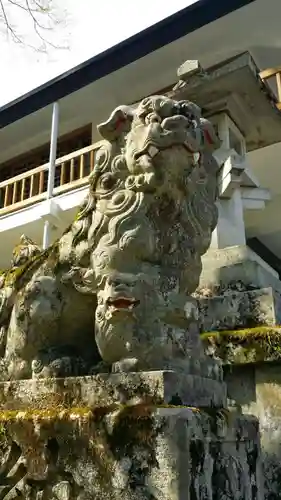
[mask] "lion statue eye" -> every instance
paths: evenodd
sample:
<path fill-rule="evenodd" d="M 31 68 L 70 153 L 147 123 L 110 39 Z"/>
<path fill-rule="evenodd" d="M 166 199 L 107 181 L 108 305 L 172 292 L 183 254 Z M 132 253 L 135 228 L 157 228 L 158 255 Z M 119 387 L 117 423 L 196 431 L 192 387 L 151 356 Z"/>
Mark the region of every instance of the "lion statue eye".
<path fill-rule="evenodd" d="M 100 180 L 100 187 L 103 189 L 108 190 L 112 188 L 113 187 L 115 183 L 115 179 L 113 175 L 110 173 L 106 173 L 108 174 L 103 175 L 101 179 Z"/>

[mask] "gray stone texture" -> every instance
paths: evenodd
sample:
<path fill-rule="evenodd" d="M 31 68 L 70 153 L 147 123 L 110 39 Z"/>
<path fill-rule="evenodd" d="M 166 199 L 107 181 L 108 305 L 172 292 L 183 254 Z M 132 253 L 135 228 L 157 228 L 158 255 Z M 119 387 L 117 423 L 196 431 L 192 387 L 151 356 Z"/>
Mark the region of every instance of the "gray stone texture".
<path fill-rule="evenodd" d="M 281 284 L 277 273 L 254 252 L 248 246 L 234 246 L 218 250 L 209 249 L 202 258 L 202 272 L 200 278 L 199 289 L 203 288 L 212 289 L 222 286 L 225 288 L 238 282 L 242 283 L 247 287 L 254 289 L 270 287 L 277 291 L 281 292 Z"/>
<path fill-rule="evenodd" d="M 196 296 L 199 305 L 200 327 L 201 332 L 214 332 L 205 338 L 204 343 L 207 353 L 223 362 L 227 387 L 228 404 L 242 413 L 255 415 L 260 423 L 262 469 L 265 477 L 264 488 L 266 500 L 281 500 L 281 372 L 280 367 L 281 349 L 280 345 L 281 303 L 281 284 L 276 273 L 248 247 L 232 247 L 220 250 L 210 250 L 202 257 L 203 270 Z"/>
<path fill-rule="evenodd" d="M 275 326 L 281 324 L 281 284 L 276 272 L 272 269 L 254 252 L 246 246 L 236 246 L 218 250 L 208 250 L 202 259 L 203 267 L 199 285 L 193 296 L 198 300 L 200 331 L 203 332 L 226 330 L 234 330 L 257 326 Z"/>
<path fill-rule="evenodd" d="M 229 289 L 222 295 L 213 296 L 208 298 L 200 297 L 199 302 L 200 331 L 203 332 L 222 330 L 234 330 L 239 328 L 252 327 L 258 325 L 266 325 L 275 326 L 281 323 L 280 311 L 281 297 L 279 293 L 272 288 L 268 287 L 262 289 L 238 291 Z"/>

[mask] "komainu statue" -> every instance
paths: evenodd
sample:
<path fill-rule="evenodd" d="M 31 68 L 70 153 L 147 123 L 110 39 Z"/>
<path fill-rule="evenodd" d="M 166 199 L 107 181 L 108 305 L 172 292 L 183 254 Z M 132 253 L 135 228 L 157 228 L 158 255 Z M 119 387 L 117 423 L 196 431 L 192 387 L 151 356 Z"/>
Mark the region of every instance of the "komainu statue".
<path fill-rule="evenodd" d="M 2 379 L 19 379 L 35 377 L 79 375 L 108 370 L 117 371 L 131 371 L 182 368 L 196 347 L 198 332 L 193 332 L 197 311 L 191 295 L 197 287 L 201 269 L 201 257 L 208 249 L 212 232 L 217 220 L 216 198 L 217 186 L 217 165 L 211 153 L 220 145 L 209 120 L 203 119 L 199 108 L 191 102 L 174 100 L 164 96 L 153 96 L 145 99 L 136 107 L 121 106 L 115 109 L 107 121 L 97 127 L 105 141 L 96 154 L 95 165 L 89 179 L 89 192 L 74 221 L 58 241 L 45 251 L 41 251 L 21 262 L 9 283 L 2 286 L 0 321 L 4 315 L 6 290 L 9 286 L 9 319 L 6 325 L 5 344 L 1 361 Z"/>

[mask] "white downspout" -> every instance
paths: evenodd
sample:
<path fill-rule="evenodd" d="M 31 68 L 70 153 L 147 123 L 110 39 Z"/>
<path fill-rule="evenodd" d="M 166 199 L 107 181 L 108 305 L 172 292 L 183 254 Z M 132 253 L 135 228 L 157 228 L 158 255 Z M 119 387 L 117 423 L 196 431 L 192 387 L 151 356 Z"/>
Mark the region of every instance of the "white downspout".
<path fill-rule="evenodd" d="M 51 132 L 50 145 L 49 165 L 48 174 L 47 199 L 51 199 L 53 195 L 55 172 L 55 167 L 57 148 L 58 131 L 59 115 L 59 106 L 58 102 L 53 103 L 52 118 Z M 45 249 L 49 246 L 50 234 L 50 223 L 47 219 L 44 223 L 43 240 L 43 249 Z"/>

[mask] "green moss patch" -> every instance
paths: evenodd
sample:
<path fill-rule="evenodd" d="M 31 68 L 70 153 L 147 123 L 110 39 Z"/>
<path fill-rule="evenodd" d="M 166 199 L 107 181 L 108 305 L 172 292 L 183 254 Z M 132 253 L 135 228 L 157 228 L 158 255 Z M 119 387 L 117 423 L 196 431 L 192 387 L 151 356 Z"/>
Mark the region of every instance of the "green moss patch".
<path fill-rule="evenodd" d="M 206 352 L 221 359 L 224 364 L 235 364 L 254 363 L 264 361 L 273 361 L 281 358 L 281 326 L 256 326 L 258 327 L 244 329 L 221 331 L 205 332 L 200 335 L 203 342 Z"/>

